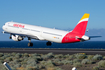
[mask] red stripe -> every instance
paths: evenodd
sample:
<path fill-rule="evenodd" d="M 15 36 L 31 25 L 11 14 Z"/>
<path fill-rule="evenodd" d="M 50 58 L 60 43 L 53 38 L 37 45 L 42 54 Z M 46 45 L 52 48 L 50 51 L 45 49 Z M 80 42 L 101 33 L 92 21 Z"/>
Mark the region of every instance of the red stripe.
<path fill-rule="evenodd" d="M 81 22 L 76 25 L 76 27 L 73 30 L 72 32 L 70 32 L 64 36 L 64 38 L 62 39 L 62 43 L 73 43 L 73 42 L 79 42 L 80 41 L 80 39 L 78 39 L 78 38 L 81 38 L 85 34 L 85 31 L 86 31 L 86 26 L 87 26 L 88 21 L 83 21 L 83 22 Z M 77 37 L 79 37 L 77 38 Z"/>
<path fill-rule="evenodd" d="M 79 42 L 81 40 L 77 38 L 80 38 L 84 35 L 78 35 L 74 33 L 71 32 L 67 34 L 63 37 L 62 42 L 63 43 L 68 43 Z"/>
<path fill-rule="evenodd" d="M 72 32 L 75 33 L 84 35 L 85 33 L 88 21 L 84 21 L 79 23 L 78 23 L 75 28 L 74 28 Z"/>

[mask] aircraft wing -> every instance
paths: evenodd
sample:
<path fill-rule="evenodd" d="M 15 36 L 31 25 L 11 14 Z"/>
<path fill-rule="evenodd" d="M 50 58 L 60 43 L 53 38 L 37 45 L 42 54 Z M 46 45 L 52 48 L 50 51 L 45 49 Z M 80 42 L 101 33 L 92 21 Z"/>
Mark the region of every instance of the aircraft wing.
<path fill-rule="evenodd" d="M 4 34 L 5 33 L 13 35 L 18 35 L 23 37 L 27 37 L 33 39 L 40 40 L 40 37 L 33 35 L 20 34 L 7 32 L 5 31 L 1 32 Z"/>

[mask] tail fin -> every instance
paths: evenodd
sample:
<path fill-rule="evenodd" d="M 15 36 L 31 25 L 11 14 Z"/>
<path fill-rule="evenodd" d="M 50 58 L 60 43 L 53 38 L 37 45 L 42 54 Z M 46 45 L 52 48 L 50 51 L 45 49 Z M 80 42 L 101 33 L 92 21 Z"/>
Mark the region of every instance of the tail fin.
<path fill-rule="evenodd" d="M 90 14 L 86 13 L 85 13 L 76 26 L 73 30 L 73 31 L 71 32 L 76 33 L 83 35 L 85 34 L 86 29 L 89 17 Z"/>

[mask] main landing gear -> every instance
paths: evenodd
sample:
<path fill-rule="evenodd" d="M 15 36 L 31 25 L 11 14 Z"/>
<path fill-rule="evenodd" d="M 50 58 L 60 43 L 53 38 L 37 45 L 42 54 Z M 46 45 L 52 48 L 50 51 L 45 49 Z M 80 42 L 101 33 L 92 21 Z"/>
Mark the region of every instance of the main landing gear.
<path fill-rule="evenodd" d="M 10 35 L 9 39 L 12 39 L 11 34 Z"/>
<path fill-rule="evenodd" d="M 28 38 L 29 41 L 28 46 L 31 47 L 33 46 L 33 43 L 31 43 L 31 38 Z"/>
<path fill-rule="evenodd" d="M 52 44 L 49 40 L 46 44 L 47 46 L 51 46 Z"/>
<path fill-rule="evenodd" d="M 31 43 L 31 38 L 28 38 L 29 41 L 28 46 L 31 47 L 33 46 L 33 43 Z M 49 40 L 46 44 L 47 46 L 51 46 L 52 44 Z"/>

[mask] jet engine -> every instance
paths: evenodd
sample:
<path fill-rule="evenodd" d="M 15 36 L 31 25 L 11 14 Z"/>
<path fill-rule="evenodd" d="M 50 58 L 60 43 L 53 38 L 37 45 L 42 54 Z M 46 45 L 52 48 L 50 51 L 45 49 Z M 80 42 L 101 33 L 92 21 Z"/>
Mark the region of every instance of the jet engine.
<path fill-rule="evenodd" d="M 23 37 L 22 37 L 18 35 L 12 35 L 12 39 L 15 41 L 19 41 L 23 40 Z"/>
<path fill-rule="evenodd" d="M 81 40 L 84 41 L 90 40 L 90 37 L 84 35 L 84 37 L 83 35 Z"/>

